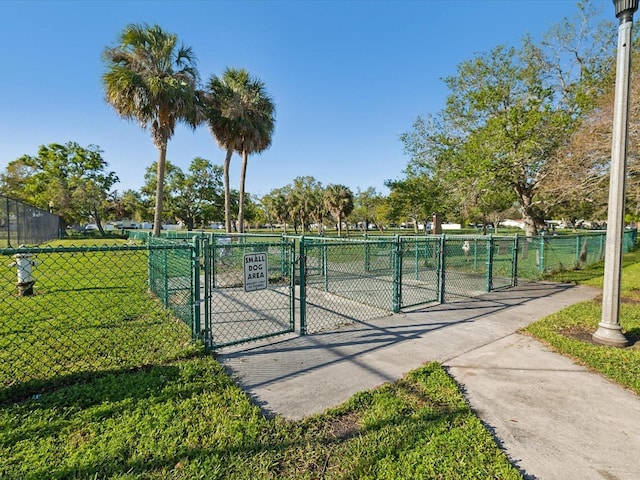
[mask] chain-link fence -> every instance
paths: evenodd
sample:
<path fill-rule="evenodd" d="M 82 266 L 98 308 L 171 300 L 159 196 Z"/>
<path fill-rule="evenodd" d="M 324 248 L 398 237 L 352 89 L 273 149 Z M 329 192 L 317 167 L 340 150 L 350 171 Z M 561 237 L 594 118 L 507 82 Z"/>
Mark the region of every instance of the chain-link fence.
<path fill-rule="evenodd" d="M 460 236 L 390 237 L 353 241 L 317 237 L 295 238 L 276 236 L 191 235 L 187 238 L 154 238 L 146 234 L 139 236 L 145 243 L 133 241 L 126 245 L 0 248 L 0 349 L 0 401 L 34 394 L 58 383 L 75 381 L 99 373 L 141 367 L 190 355 L 204 346 L 211 349 L 294 331 L 297 325 L 301 334 L 313 333 L 355 322 L 364 322 L 412 307 L 473 296 L 517 283 L 518 278 L 537 279 L 547 272 L 601 261 L 604 251 L 604 234 L 529 238 L 515 237 L 464 237 Z M 637 241 L 635 229 L 625 232 L 624 251 L 629 251 Z"/>
<path fill-rule="evenodd" d="M 344 324 L 367 321 L 409 308 L 436 302 L 447 302 L 476 296 L 498 289 L 517 285 L 518 279 L 537 280 L 550 272 L 585 266 L 603 260 L 606 232 L 577 235 L 528 237 L 510 236 L 467 236 L 451 235 L 435 236 L 381 237 L 363 240 L 311 237 L 303 238 L 300 243 L 300 258 L 305 260 L 300 264 L 300 307 L 301 329 L 302 334 L 332 329 Z M 624 235 L 624 252 L 628 252 L 637 242 L 637 232 L 629 229 Z"/>
<path fill-rule="evenodd" d="M 391 314 L 393 310 L 394 292 L 397 287 L 394 283 L 394 273 L 397 268 L 395 250 L 397 243 L 395 238 L 361 241 L 318 238 L 304 238 L 300 243 L 300 281 L 301 333 L 312 333 L 333 328 L 356 321 L 363 321 Z"/>
<path fill-rule="evenodd" d="M 0 194 L 0 248 L 24 245 L 37 245 L 50 240 L 60 238 L 63 231 L 62 219 L 58 216 L 43 210 L 5 196 Z"/>
<path fill-rule="evenodd" d="M 148 237 L 149 254 L 148 265 L 149 288 L 160 300 L 165 308 L 169 309 L 189 327 L 194 338 L 201 336 L 200 317 L 200 280 L 199 245 L 197 241 L 191 243 L 184 241 L 173 241 L 161 238 Z"/>
<path fill-rule="evenodd" d="M 397 249 L 399 256 L 398 263 L 399 267 L 398 274 L 399 274 L 396 305 L 397 310 L 439 301 L 441 292 L 443 267 L 442 260 L 443 238 L 437 237 L 415 237 L 403 237 L 399 239 L 399 245 Z"/>
<path fill-rule="evenodd" d="M 294 241 L 280 236 L 225 236 L 206 237 L 202 241 L 204 297 L 204 339 L 208 347 L 215 348 L 274 336 L 294 331 L 295 324 L 294 295 Z"/>
<path fill-rule="evenodd" d="M 300 272 L 301 329 L 304 334 L 329 329 L 356 321 L 365 321 L 392 314 L 406 308 L 476 296 L 495 289 L 516 285 L 515 252 L 517 237 L 412 236 L 408 237 L 390 237 L 367 240 L 342 240 L 318 238 L 304 238 L 300 245 L 300 257 L 304 259 Z"/>
<path fill-rule="evenodd" d="M 584 267 L 604 260 L 606 244 L 606 232 L 599 232 L 570 235 L 549 235 L 534 237 L 517 237 L 517 276 L 522 279 L 535 280 L 540 278 L 549 273 L 570 269 Z M 637 244 L 637 229 L 629 229 L 624 232 L 622 249 L 624 254 L 628 252 Z"/>
<path fill-rule="evenodd" d="M 194 271 L 189 275 L 188 262 L 183 262 L 183 268 L 167 267 L 167 256 L 187 256 L 189 250 L 165 250 L 150 258 L 150 275 L 152 290 L 162 299 L 164 304 L 191 325 L 195 336 L 199 336 L 207 347 L 212 349 L 265 338 L 294 331 L 295 323 L 294 269 L 295 239 L 276 234 L 221 234 L 209 232 L 197 232 L 163 231 L 160 239 L 144 233 L 129 230 L 129 237 L 147 242 L 151 245 L 189 245 L 199 261 L 194 264 Z M 247 282 L 258 281 L 256 288 L 247 288 Z M 189 292 L 194 292 L 193 302 L 188 302 Z M 185 299 L 183 304 L 178 303 L 180 299 Z"/>
<path fill-rule="evenodd" d="M 183 306 L 185 290 L 168 289 L 159 298 L 149 292 L 150 283 L 158 283 L 158 274 L 171 278 L 175 269 L 190 275 L 191 270 L 182 247 L 159 245 L 133 245 L 0 249 L 0 342 L 0 401 L 36 394 L 56 384 L 80 381 L 88 376 L 160 363 L 192 354 L 200 348 L 193 340 L 190 325 L 163 309 L 163 304 Z M 149 260 L 159 256 L 166 259 L 166 269 L 160 273 Z M 180 297 L 176 303 L 172 299 L 174 294 Z"/>

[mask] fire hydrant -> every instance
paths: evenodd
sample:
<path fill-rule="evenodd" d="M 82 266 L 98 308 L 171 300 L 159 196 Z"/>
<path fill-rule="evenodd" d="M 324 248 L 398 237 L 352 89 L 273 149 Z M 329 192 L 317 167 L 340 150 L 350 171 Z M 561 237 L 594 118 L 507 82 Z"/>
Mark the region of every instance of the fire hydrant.
<path fill-rule="evenodd" d="M 33 295 L 33 287 L 35 283 L 32 273 L 32 268 L 37 263 L 32 259 L 34 255 L 27 253 L 19 253 L 14 256 L 15 262 L 10 265 L 17 267 L 17 278 L 18 296 L 29 296 Z"/>

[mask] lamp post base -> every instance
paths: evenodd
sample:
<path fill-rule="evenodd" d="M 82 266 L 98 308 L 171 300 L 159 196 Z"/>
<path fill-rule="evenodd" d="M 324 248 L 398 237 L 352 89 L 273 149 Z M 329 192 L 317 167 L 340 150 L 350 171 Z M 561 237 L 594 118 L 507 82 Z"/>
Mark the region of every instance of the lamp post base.
<path fill-rule="evenodd" d="M 592 334 L 593 341 L 600 344 L 622 348 L 628 346 L 629 343 L 627 339 L 622 333 L 620 325 L 601 322 L 597 331 Z"/>

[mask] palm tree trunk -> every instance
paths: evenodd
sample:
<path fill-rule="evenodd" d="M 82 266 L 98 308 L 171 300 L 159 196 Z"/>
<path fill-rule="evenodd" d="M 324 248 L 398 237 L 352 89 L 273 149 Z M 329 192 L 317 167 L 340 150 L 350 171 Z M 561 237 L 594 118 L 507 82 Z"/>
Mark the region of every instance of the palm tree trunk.
<path fill-rule="evenodd" d="M 159 237 L 161 229 L 164 186 L 167 144 L 165 140 L 158 148 L 159 154 L 157 165 L 157 175 L 156 198 L 156 203 L 154 217 L 153 236 Z"/>
<path fill-rule="evenodd" d="M 243 149 L 242 156 L 242 160 L 240 181 L 239 198 L 238 216 L 239 230 L 240 233 L 244 233 L 244 207 L 245 185 L 246 173 L 248 161 L 248 153 Z"/>
<path fill-rule="evenodd" d="M 225 220 L 225 229 L 226 233 L 231 233 L 231 215 L 230 204 L 231 200 L 230 197 L 229 174 L 230 163 L 233 152 L 233 148 L 228 148 L 223 167 L 224 183 L 224 198 Z"/>

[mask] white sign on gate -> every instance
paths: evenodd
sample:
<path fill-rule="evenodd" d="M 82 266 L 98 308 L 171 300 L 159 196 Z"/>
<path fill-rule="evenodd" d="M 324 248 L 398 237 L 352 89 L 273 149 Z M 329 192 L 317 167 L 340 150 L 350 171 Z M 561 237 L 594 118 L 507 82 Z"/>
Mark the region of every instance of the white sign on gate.
<path fill-rule="evenodd" d="M 267 259 L 267 253 L 249 253 L 244 255 L 244 291 L 249 292 L 268 288 L 267 287 L 268 278 Z"/>

